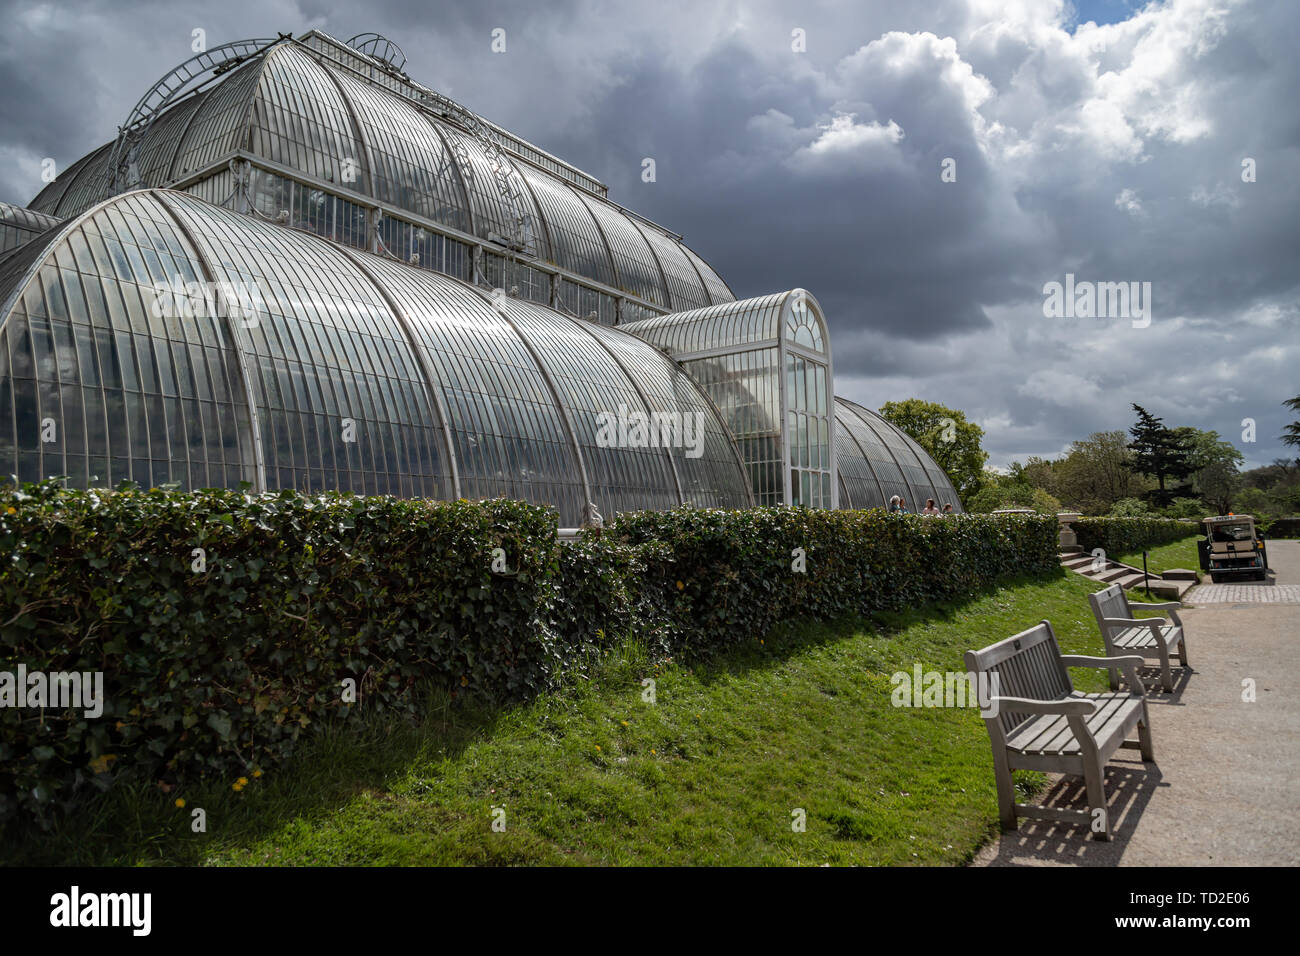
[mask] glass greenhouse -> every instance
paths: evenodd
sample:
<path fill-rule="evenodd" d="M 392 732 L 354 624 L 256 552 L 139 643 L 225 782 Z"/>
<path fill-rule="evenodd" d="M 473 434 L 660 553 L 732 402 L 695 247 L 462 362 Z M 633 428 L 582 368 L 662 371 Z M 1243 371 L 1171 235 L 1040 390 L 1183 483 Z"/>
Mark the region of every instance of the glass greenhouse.
<path fill-rule="evenodd" d="M 132 480 L 146 486 L 286 488 L 449 498 L 514 497 L 555 506 L 564 527 L 577 524 L 588 501 L 604 513 L 678 505 L 874 507 L 901 493 L 914 505 L 930 497 L 962 507 L 945 475 L 915 442 L 869 410 L 835 396 L 830 333 L 820 304 L 801 288 L 742 301 L 681 237 L 610 201 L 603 183 L 407 78 L 393 45 L 371 35 L 342 43 L 314 30 L 300 38 L 243 41 L 198 55 L 147 91 L 117 138 L 68 168 L 24 209 L 0 203 L 0 470 L 26 480 L 61 475 L 78 488 Z"/>

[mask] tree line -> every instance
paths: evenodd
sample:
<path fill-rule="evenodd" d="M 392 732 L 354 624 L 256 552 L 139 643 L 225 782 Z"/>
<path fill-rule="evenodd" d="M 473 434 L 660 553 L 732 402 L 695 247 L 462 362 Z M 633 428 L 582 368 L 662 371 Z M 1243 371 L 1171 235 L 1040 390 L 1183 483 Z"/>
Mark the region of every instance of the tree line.
<path fill-rule="evenodd" d="M 1300 513 L 1300 457 L 1276 459 L 1272 464 L 1242 472 L 1243 454 L 1216 432 L 1184 425 L 1172 427 L 1140 405 L 1132 404 L 1136 419 L 1128 429 L 1097 432 L 1073 442 L 1060 458 L 1050 460 L 1035 456 L 1012 464 L 1005 473 L 987 467 L 988 454 L 982 449 L 983 430 L 960 411 L 918 399 L 885 403 L 879 413 L 913 437 L 948 475 L 968 511 L 985 512 L 1011 507 L 1027 507 L 1046 514 L 1069 509 L 1088 515 L 1197 517 L 1233 511 L 1267 519 Z M 1285 426 L 1281 440 L 1300 454 L 1300 423 L 1300 419 Z M 1300 414 L 1299 395 L 1281 404 Z"/>

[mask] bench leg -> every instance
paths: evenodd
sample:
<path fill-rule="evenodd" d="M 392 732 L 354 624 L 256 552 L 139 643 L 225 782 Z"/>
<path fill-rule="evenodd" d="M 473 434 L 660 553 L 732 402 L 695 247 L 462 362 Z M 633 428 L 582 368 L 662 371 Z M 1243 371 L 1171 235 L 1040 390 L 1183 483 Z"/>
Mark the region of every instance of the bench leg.
<path fill-rule="evenodd" d="M 1003 830 L 1012 831 L 1017 830 L 1017 818 L 1014 783 L 1005 751 L 994 747 L 994 769 L 997 790 L 1000 822 Z"/>
<path fill-rule="evenodd" d="M 1179 647 L 1179 658 L 1181 663 L 1184 668 L 1189 669 L 1190 667 L 1187 652 L 1187 647 L 1186 636 L 1184 632 Z"/>
<path fill-rule="evenodd" d="M 1110 841 L 1112 830 L 1104 787 L 1104 769 L 1095 755 L 1085 756 L 1084 771 L 1090 815 L 1094 822 L 1097 818 L 1096 811 L 1100 808 L 1102 812 L 1100 819 L 1103 825 L 1102 829 L 1092 831 L 1098 840 Z"/>
<path fill-rule="evenodd" d="M 1168 647 L 1162 641 L 1158 643 L 1158 648 L 1160 660 L 1161 678 L 1163 690 L 1167 693 L 1172 693 L 1173 689 L 1173 684 L 1170 660 L 1170 655 Z"/>
<path fill-rule="evenodd" d="M 1120 652 L 1115 650 L 1112 644 L 1109 633 L 1103 625 L 1101 629 L 1106 657 L 1122 656 Z M 1117 668 L 1107 668 L 1109 690 L 1114 691 L 1119 690 L 1119 672 Z"/>
<path fill-rule="evenodd" d="M 1140 748 L 1140 752 L 1143 760 L 1149 762 L 1155 763 L 1153 744 L 1153 740 L 1149 725 L 1149 720 L 1144 714 L 1144 718 L 1138 723 L 1138 731 Z"/>

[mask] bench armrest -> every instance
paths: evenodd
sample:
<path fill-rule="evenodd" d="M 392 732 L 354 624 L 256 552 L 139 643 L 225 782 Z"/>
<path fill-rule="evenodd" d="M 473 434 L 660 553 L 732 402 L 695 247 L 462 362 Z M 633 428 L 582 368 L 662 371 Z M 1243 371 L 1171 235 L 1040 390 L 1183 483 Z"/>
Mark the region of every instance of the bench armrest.
<path fill-rule="evenodd" d="M 1178 601 L 1166 602 L 1138 605 L 1137 609 L 1142 610 L 1146 610 L 1168 612 L 1173 621 L 1176 626 L 1182 627 L 1182 623 L 1177 611 L 1184 606 Z M 1130 605 L 1130 610 L 1134 610 L 1134 606 Z"/>
<path fill-rule="evenodd" d="M 1079 699 L 1041 700 L 1015 697 L 992 696 L 989 703 L 1000 712 L 1074 716 L 1085 716 L 1093 714 L 1097 706 L 1091 701 Z"/>
<path fill-rule="evenodd" d="M 1125 655 L 1110 657 L 1100 657 L 1080 655 L 1061 655 L 1061 661 L 1066 666 L 1121 669 L 1128 681 L 1130 692 L 1145 694 L 1145 688 L 1140 677 L 1140 669 L 1146 661 L 1139 655 Z"/>

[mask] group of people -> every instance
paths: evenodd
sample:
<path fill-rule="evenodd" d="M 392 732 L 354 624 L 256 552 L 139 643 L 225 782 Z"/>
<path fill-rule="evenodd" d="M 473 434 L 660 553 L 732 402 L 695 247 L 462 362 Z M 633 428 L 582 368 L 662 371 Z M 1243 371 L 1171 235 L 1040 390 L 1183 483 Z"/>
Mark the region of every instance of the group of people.
<path fill-rule="evenodd" d="M 953 505 L 949 503 L 945 503 L 940 510 L 933 498 L 928 498 L 924 509 L 919 513 L 924 516 L 942 516 L 954 514 Z M 906 501 L 902 496 L 895 495 L 890 498 L 888 512 L 892 513 L 913 514 L 908 508 Z"/>

